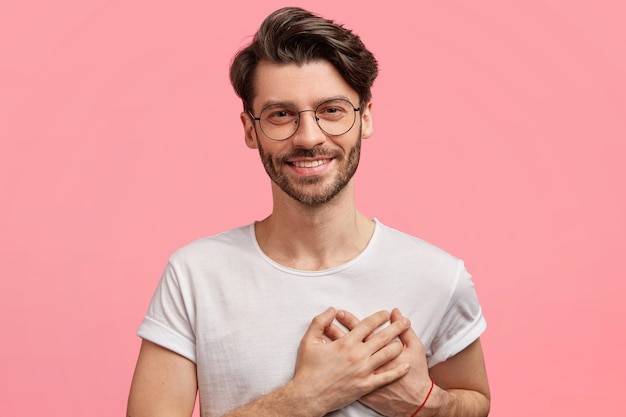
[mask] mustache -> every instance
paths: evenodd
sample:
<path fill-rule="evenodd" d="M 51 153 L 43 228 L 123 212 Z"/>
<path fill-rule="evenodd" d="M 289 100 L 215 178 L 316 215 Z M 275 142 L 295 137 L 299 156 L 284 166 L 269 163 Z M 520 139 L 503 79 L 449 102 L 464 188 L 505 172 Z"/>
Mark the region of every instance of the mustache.
<path fill-rule="evenodd" d="M 291 159 L 296 158 L 314 158 L 318 156 L 328 156 L 334 158 L 341 158 L 342 154 L 338 151 L 334 151 L 324 148 L 315 148 L 311 149 L 297 149 L 285 154 L 277 155 L 276 158 L 280 163 L 285 163 Z"/>

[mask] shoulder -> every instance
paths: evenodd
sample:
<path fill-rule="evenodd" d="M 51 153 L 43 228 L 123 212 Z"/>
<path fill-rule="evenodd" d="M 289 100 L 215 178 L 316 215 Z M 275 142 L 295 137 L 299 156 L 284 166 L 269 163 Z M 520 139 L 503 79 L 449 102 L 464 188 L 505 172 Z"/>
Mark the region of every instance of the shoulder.
<path fill-rule="evenodd" d="M 243 226 L 226 231 L 210 236 L 202 237 L 183 246 L 174 252 L 170 257 L 169 262 L 174 265 L 189 264 L 201 264 L 207 260 L 214 262 L 218 259 L 231 256 L 241 255 L 247 251 L 254 251 L 252 224 Z"/>
<path fill-rule="evenodd" d="M 377 239 L 380 247 L 384 248 L 385 251 L 405 259 L 412 259 L 429 264 L 433 264 L 449 265 L 458 268 L 462 261 L 458 258 L 442 248 L 423 239 L 383 224 L 379 221 L 377 221 L 379 227 Z"/>

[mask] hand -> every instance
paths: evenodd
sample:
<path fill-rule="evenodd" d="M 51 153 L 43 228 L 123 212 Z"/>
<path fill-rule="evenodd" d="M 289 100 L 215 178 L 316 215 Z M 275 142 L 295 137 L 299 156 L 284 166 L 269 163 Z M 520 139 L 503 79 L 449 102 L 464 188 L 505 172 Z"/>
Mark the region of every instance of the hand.
<path fill-rule="evenodd" d="M 359 401 L 381 414 L 389 417 L 410 416 L 423 401 L 431 385 L 426 358 L 424 346 L 410 326 L 398 336 L 404 348 L 402 352 L 375 371 L 383 373 L 407 363 L 411 364 L 410 369 L 406 375 L 392 383 L 383 386 L 361 397 Z M 349 312 L 340 311 L 335 318 L 350 331 L 358 327 L 362 322 Z M 325 332 L 325 336 L 335 342 L 346 336 L 345 332 L 336 325 L 330 325 Z M 404 318 L 398 309 L 394 309 L 390 317 L 391 327 L 399 321 L 409 320 Z M 378 338 L 379 332 L 369 334 L 365 339 Z"/>
<path fill-rule="evenodd" d="M 315 405 L 314 409 L 322 415 L 345 406 L 359 399 L 364 395 L 393 382 L 406 375 L 409 370 L 409 364 L 397 358 L 403 351 L 402 343 L 394 340 L 410 328 L 410 321 L 399 316 L 390 325 L 375 333 L 376 329 L 390 320 L 391 316 L 387 311 L 380 311 L 358 322 L 351 321 L 352 325 L 347 333 L 342 331 L 342 337 L 331 340 L 326 339 L 324 333 L 331 327 L 337 313 L 334 308 L 329 309 L 315 317 L 301 341 L 296 362 L 295 373 L 292 383 L 299 387 Z"/>

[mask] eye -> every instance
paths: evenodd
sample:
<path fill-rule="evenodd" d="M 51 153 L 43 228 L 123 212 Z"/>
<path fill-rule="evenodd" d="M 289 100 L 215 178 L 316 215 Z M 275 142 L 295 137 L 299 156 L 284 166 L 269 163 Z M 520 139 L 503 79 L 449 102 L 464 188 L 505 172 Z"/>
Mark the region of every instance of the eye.
<path fill-rule="evenodd" d="M 291 122 L 298 118 L 298 114 L 296 110 L 288 107 L 280 106 L 270 106 L 263 111 L 261 117 L 268 122 L 274 124 L 282 124 Z"/>
<path fill-rule="evenodd" d="M 287 117 L 288 113 L 288 112 L 283 110 L 280 110 L 278 111 L 273 112 L 267 116 L 271 118 L 277 118 L 275 119 Z"/>
<path fill-rule="evenodd" d="M 316 113 L 318 117 L 328 120 L 337 120 L 343 117 L 347 114 L 353 110 L 349 103 L 343 100 L 332 100 L 321 104 L 317 109 Z"/>
<path fill-rule="evenodd" d="M 323 112 L 331 114 L 340 112 L 343 110 L 337 107 L 329 107 L 323 110 L 325 111 Z"/>

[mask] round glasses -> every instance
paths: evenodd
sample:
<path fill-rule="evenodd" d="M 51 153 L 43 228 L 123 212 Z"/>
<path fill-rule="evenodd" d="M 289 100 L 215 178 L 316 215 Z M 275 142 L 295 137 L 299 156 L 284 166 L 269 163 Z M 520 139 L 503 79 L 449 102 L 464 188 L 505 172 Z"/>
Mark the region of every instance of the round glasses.
<path fill-rule="evenodd" d="M 351 130 L 355 123 L 356 119 L 356 112 L 360 111 L 360 108 L 355 108 L 350 101 L 343 99 L 332 99 L 320 103 L 315 109 L 305 110 L 298 110 L 294 106 L 287 104 L 275 104 L 264 107 L 258 117 L 249 112 L 250 116 L 255 120 L 259 121 L 260 128 L 267 137 L 276 141 L 282 141 L 288 139 L 295 134 L 300 124 L 300 114 L 304 112 L 314 112 L 315 116 L 315 120 L 321 130 L 325 133 L 331 136 L 339 136 L 344 134 Z"/>

